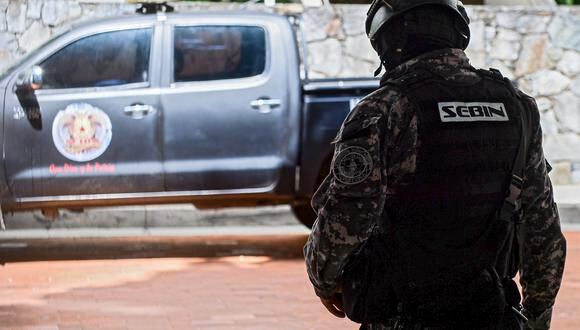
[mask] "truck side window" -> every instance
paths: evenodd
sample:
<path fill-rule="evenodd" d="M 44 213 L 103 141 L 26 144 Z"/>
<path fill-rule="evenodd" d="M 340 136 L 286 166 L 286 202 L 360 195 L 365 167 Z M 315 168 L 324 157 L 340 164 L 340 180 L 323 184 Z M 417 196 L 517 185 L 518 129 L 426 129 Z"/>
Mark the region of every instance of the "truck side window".
<path fill-rule="evenodd" d="M 99 87 L 114 86 L 148 81 L 149 63 L 151 48 L 152 28 L 106 32 L 83 38 L 68 45 L 46 59 L 40 65 L 43 70 L 43 89 L 53 89 Z"/>
<path fill-rule="evenodd" d="M 264 72 L 266 64 L 266 38 L 264 28 L 251 26 L 191 26 L 187 27 L 175 27 L 174 34 L 174 82 L 201 81 L 244 78 L 259 75 Z"/>

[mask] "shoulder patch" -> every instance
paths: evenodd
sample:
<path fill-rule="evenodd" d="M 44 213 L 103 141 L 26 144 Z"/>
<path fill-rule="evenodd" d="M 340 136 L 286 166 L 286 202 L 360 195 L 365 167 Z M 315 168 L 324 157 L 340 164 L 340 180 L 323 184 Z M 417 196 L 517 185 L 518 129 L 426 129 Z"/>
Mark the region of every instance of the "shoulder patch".
<path fill-rule="evenodd" d="M 352 185 L 360 183 L 367 179 L 371 174 L 373 167 L 373 162 L 370 154 L 365 148 L 353 146 L 354 147 L 348 147 L 341 151 L 335 158 L 332 164 L 332 173 L 338 182 L 348 185 Z"/>
<path fill-rule="evenodd" d="M 469 103 L 461 102 L 440 102 L 438 106 L 441 122 L 466 122 L 489 121 L 508 121 L 510 120 L 504 104 L 500 103 L 474 102 Z"/>

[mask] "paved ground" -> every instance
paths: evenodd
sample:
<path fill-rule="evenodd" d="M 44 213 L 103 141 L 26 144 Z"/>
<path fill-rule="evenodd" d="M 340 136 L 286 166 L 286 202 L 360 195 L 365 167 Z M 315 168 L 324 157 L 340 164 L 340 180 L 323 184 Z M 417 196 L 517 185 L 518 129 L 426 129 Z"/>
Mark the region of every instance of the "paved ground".
<path fill-rule="evenodd" d="M 0 329 L 255 329 L 356 329 L 355 325 L 347 321 L 334 318 L 324 310 L 313 295 L 306 277 L 302 260 L 295 257 L 306 236 L 300 233 L 287 233 L 275 236 L 270 233 L 258 236 L 247 235 L 235 236 L 209 236 L 205 235 L 174 238 L 169 237 L 159 238 L 159 242 L 179 240 L 177 247 L 186 245 L 191 253 L 187 258 L 137 259 L 33 262 L 9 263 L 0 269 Z M 566 330 L 580 329 L 580 232 L 568 232 L 569 254 L 565 283 L 556 307 L 553 329 Z M 140 247 L 143 255 L 154 253 L 158 256 L 171 255 L 173 243 L 157 245 L 146 242 L 152 238 L 116 239 L 110 240 L 109 254 L 116 243 L 121 259 L 136 250 L 123 248 L 123 244 Z M 45 247 L 47 251 L 65 258 L 67 250 L 95 249 L 104 241 L 78 240 L 54 237 L 53 244 Z M 30 240 L 3 240 L 4 256 L 19 254 L 22 249 L 41 249 Z M 199 257 L 203 246 L 216 248 L 224 257 Z M 240 256 L 240 245 L 248 252 L 261 252 L 267 256 Z"/>

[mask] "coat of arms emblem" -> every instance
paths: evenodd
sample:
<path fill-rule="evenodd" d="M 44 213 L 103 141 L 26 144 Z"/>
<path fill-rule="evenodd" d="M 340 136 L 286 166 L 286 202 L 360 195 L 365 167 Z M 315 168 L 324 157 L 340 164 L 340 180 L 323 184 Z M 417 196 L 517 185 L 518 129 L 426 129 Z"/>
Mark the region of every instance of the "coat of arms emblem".
<path fill-rule="evenodd" d="M 90 161 L 99 157 L 105 152 L 111 142 L 112 134 L 112 126 L 109 118 L 104 111 L 87 103 L 76 103 L 68 105 L 64 110 L 59 111 L 54 120 L 52 130 L 53 140 L 56 147 L 62 155 L 71 160 L 79 162 L 83 162 Z"/>

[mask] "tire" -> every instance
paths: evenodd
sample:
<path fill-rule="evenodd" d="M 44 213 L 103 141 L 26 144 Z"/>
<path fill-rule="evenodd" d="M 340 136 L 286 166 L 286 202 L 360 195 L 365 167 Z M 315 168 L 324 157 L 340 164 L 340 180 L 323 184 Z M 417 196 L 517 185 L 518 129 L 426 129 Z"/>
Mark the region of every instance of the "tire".
<path fill-rule="evenodd" d="M 294 214 L 301 223 L 307 227 L 311 229 L 317 217 L 317 216 L 311 207 L 310 204 L 305 202 L 300 204 L 292 205 L 292 209 Z"/>

